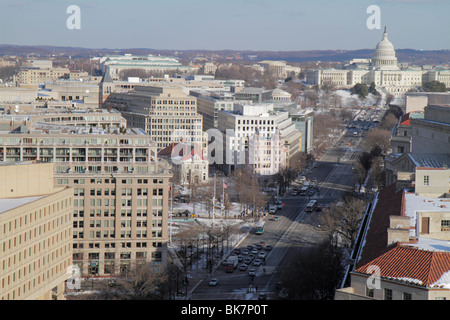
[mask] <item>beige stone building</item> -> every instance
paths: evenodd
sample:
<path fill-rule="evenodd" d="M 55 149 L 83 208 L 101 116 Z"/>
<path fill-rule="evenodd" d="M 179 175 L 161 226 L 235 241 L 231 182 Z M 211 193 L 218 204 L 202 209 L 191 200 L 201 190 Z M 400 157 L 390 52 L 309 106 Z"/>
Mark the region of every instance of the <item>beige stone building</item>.
<path fill-rule="evenodd" d="M 143 131 L 126 128 L 126 132 L 113 133 L 84 130 L 83 134 L 75 130 L 62 129 L 55 132 L 48 129 L 12 135 L 8 133 L 0 134 L 0 162 L 9 163 L 34 160 L 54 163 L 54 180 L 57 187 L 73 187 L 73 227 L 72 231 L 73 243 L 73 263 L 81 268 L 81 275 L 111 275 L 126 274 L 138 263 L 152 263 L 155 268 L 159 268 L 167 258 L 168 183 L 170 176 L 166 164 L 158 161 L 156 146 Z"/>
<path fill-rule="evenodd" d="M 70 72 L 69 68 L 52 68 L 54 67 L 46 69 L 36 68 L 21 68 L 15 76 L 14 74 L 14 83 L 19 84 L 35 84 L 49 82 L 69 76 Z"/>
<path fill-rule="evenodd" d="M 50 163 L 30 163 L 19 162 L 0 164 L 0 181 L 2 181 L 0 188 L 0 300 L 39 300 L 64 299 L 64 282 L 72 275 L 68 270 L 72 264 L 73 248 L 73 240 L 72 236 L 74 189 L 67 186 L 61 187 L 54 187 L 54 165 Z"/>
<path fill-rule="evenodd" d="M 450 153 L 450 133 L 449 129 L 450 121 L 450 105 L 434 105 L 428 104 L 424 109 L 424 117 L 411 119 L 412 135 L 412 152 L 419 153 Z"/>
<path fill-rule="evenodd" d="M 144 130 L 157 145 L 158 151 L 174 143 L 183 142 L 200 145 L 205 149 L 207 139 L 202 130 L 202 116 L 197 113 L 197 98 L 183 93 L 183 88 L 173 87 L 164 87 L 136 86 L 133 91 L 121 93 L 111 93 L 105 102 L 104 106 L 113 108 L 119 111 L 127 121 L 128 126 Z"/>

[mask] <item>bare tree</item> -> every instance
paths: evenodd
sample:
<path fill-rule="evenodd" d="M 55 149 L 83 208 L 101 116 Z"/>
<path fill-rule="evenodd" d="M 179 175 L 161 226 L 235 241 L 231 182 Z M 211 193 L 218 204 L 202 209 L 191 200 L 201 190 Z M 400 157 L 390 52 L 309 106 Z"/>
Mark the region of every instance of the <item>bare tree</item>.
<path fill-rule="evenodd" d="M 302 171 L 305 169 L 306 169 L 308 163 L 307 154 L 303 152 L 298 152 L 292 156 L 289 160 L 289 167 L 297 173 Z"/>
<path fill-rule="evenodd" d="M 389 106 L 391 102 L 395 99 L 395 96 L 394 95 L 389 93 L 388 95 L 387 93 L 386 100 L 386 106 Z"/>
<path fill-rule="evenodd" d="M 392 113 L 388 113 L 383 119 L 381 123 L 380 124 L 380 128 L 391 131 L 395 124 L 396 125 L 398 122 L 398 118 Z"/>
<path fill-rule="evenodd" d="M 365 204 L 363 200 L 347 195 L 340 201 L 331 205 L 330 208 L 324 209 L 322 214 L 319 218 L 320 223 L 322 228 L 328 231 L 332 234 L 339 235 L 348 241 L 351 248 L 354 245 L 364 212 Z"/>
<path fill-rule="evenodd" d="M 378 146 L 385 154 L 387 153 L 390 147 L 390 141 L 389 139 L 391 131 L 383 129 L 379 128 L 376 128 L 372 130 L 368 131 L 364 140 L 364 146 L 367 150 L 371 151 L 372 150 L 376 147 Z"/>
<path fill-rule="evenodd" d="M 131 270 L 126 279 L 122 279 L 119 281 L 122 287 L 126 293 L 126 298 L 132 300 L 142 300 L 149 299 L 157 287 L 157 283 L 163 279 L 164 274 L 155 270 L 151 264 L 141 264 L 143 265 L 138 265 L 132 270 Z"/>
<path fill-rule="evenodd" d="M 338 288 L 344 274 L 344 270 L 342 261 L 344 257 L 342 249 L 335 246 L 328 240 L 313 247 L 305 248 L 302 250 L 293 258 L 291 263 L 284 268 L 281 272 L 280 278 L 283 286 L 289 292 L 289 299 L 294 300 L 333 300 L 336 288 Z"/>

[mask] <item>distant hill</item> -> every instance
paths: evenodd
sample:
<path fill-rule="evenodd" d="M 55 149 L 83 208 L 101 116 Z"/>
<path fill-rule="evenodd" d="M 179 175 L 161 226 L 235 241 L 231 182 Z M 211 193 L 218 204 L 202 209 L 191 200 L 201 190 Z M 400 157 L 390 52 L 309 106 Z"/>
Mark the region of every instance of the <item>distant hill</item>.
<path fill-rule="evenodd" d="M 250 51 L 228 50 L 162 50 L 142 48 L 116 49 L 100 48 L 96 49 L 92 48 L 50 46 L 35 46 L 0 44 L 0 55 L 16 55 L 23 56 L 32 55 L 45 57 L 55 55 L 70 55 L 74 58 L 81 57 L 90 57 L 117 54 L 129 53 L 138 55 L 157 54 L 175 56 L 188 60 L 200 56 L 208 57 L 214 55 L 232 60 L 234 59 L 249 60 L 253 56 L 258 56 L 254 61 L 267 60 L 283 60 L 293 63 L 309 62 L 313 61 L 332 62 L 344 62 L 356 58 L 371 58 L 374 49 L 344 50 L 316 50 L 294 51 Z M 397 57 L 399 62 L 407 62 L 420 65 L 429 64 L 450 64 L 450 50 L 425 50 L 403 49 L 396 49 Z"/>

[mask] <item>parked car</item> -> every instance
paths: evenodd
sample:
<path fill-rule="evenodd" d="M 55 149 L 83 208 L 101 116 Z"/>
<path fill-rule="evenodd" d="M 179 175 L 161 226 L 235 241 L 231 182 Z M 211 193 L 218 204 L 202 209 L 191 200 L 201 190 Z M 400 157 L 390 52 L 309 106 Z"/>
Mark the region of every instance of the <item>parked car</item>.
<path fill-rule="evenodd" d="M 269 219 L 271 221 L 276 221 L 280 220 L 280 217 L 278 216 L 274 216 Z"/>
<path fill-rule="evenodd" d="M 269 245 L 267 245 L 266 247 L 265 245 L 265 250 L 268 251 L 272 250 L 273 247 Z"/>
<path fill-rule="evenodd" d="M 258 258 L 265 259 L 266 255 L 266 253 L 265 252 L 261 252 L 258 254 Z"/>
<path fill-rule="evenodd" d="M 276 205 L 277 209 L 282 209 L 283 207 L 283 205 L 281 201 L 276 201 Z"/>
<path fill-rule="evenodd" d="M 113 287 L 115 287 L 117 284 L 116 280 L 114 279 L 110 280 L 108 280 L 108 286 Z"/>
<path fill-rule="evenodd" d="M 249 276 L 255 276 L 256 274 L 256 269 L 254 268 L 250 268 L 249 271 Z"/>
<path fill-rule="evenodd" d="M 241 265 L 239 269 L 241 271 L 246 271 L 248 267 L 248 265 L 244 263 L 242 264 Z"/>
<path fill-rule="evenodd" d="M 218 284 L 218 279 L 214 278 L 210 280 L 209 285 L 212 286 L 217 286 Z"/>
<path fill-rule="evenodd" d="M 255 259 L 255 261 L 253 263 L 254 266 L 260 266 L 261 264 L 261 260 L 259 259 Z"/>

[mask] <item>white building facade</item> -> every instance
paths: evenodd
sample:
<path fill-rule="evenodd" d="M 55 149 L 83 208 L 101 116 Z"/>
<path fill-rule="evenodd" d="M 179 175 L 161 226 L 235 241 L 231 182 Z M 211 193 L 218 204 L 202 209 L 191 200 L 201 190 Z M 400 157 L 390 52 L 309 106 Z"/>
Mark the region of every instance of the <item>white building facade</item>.
<path fill-rule="evenodd" d="M 395 50 L 393 44 L 389 41 L 387 32 L 385 28 L 382 40 L 378 43 L 373 53 L 371 60 L 367 60 L 367 64 L 357 64 L 357 66 L 352 68 L 336 69 L 331 68 L 323 69 L 311 69 L 306 71 L 306 82 L 312 85 L 317 85 L 321 86 L 329 84 L 342 88 L 348 88 L 352 87 L 358 83 L 363 83 L 369 86 L 372 82 L 378 87 L 383 89 L 388 93 L 398 96 L 402 96 L 411 90 L 421 86 L 423 82 L 427 82 L 433 80 L 437 80 L 445 83 L 447 87 L 450 87 L 450 70 L 424 70 L 421 68 L 401 68 L 398 63 Z"/>

